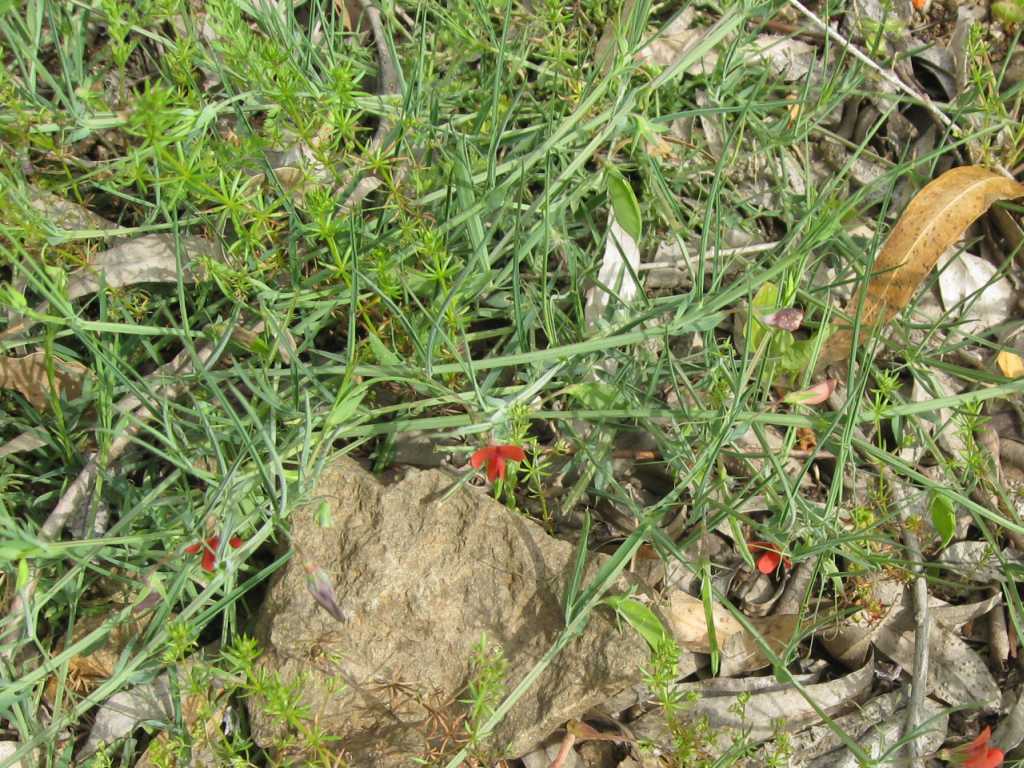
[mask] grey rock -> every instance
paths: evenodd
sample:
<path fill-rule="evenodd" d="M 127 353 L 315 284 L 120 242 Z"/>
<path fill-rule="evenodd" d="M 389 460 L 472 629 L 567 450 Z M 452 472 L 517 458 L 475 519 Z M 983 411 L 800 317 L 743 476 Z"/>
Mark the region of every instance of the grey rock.
<path fill-rule="evenodd" d="M 303 703 L 322 729 L 339 736 L 352 765 L 362 768 L 385 768 L 414 765 L 413 758 L 454 753 L 451 735 L 462 736 L 458 722 L 467 709 L 459 701 L 472 674 L 473 647 L 485 633 L 490 647 L 499 646 L 509 663 L 505 689 L 511 691 L 550 647 L 564 625 L 562 597 L 575 555 L 572 545 L 549 537 L 540 526 L 516 514 L 475 489 L 465 487 L 445 498 L 454 481 L 441 471 L 410 471 L 400 482 L 385 487 L 353 461 L 343 457 L 324 471 L 308 505 L 298 508 L 291 518 L 294 558 L 278 573 L 261 610 L 257 633 L 265 652 L 259 664 L 290 682 L 298 681 Z M 510 757 L 523 755 L 557 728 L 639 680 L 650 655 L 637 633 L 618 629 L 611 614 L 600 609 L 499 724 L 489 745 L 494 753 Z M 305 587 L 303 563 L 316 565 L 329 575 L 345 622 L 334 621 L 313 599 Z M 249 701 L 254 740 L 266 746 L 286 727 L 268 712 L 265 702 Z M 329 529 L 317 526 L 315 510 L 324 499 L 330 504 L 333 524 Z"/>

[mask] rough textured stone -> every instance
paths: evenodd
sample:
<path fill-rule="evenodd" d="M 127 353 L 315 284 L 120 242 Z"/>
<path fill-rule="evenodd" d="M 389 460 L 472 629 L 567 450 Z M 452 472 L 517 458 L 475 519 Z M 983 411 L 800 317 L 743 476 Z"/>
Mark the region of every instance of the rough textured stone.
<path fill-rule="evenodd" d="M 412 471 L 396 484 L 384 486 L 350 459 L 340 459 L 324 472 L 309 504 L 294 513 L 292 541 L 297 555 L 275 579 L 261 612 L 258 635 L 266 651 L 260 663 L 289 680 L 301 679 L 301 694 L 321 728 L 340 735 L 353 765 L 365 768 L 412 765 L 411 757 L 455 751 L 443 735 L 466 709 L 458 702 L 470 677 L 473 648 L 483 634 L 501 648 L 509 662 L 507 690 L 511 690 L 549 648 L 564 624 L 562 598 L 575 553 L 571 544 L 549 537 L 539 526 L 517 515 L 477 490 L 465 487 L 445 499 L 453 478 L 439 471 Z M 564 723 L 639 680 L 649 653 L 637 633 L 618 629 L 608 611 L 597 610 L 580 636 L 574 639 L 505 718 L 492 739 L 495 751 L 507 756 L 519 756 Z M 346 622 L 337 622 L 315 603 L 305 586 L 303 562 L 316 564 L 330 575 Z M 265 745 L 283 726 L 258 702 L 250 702 L 254 738 Z M 333 527 L 318 528 L 313 513 L 323 499 L 331 505 Z"/>

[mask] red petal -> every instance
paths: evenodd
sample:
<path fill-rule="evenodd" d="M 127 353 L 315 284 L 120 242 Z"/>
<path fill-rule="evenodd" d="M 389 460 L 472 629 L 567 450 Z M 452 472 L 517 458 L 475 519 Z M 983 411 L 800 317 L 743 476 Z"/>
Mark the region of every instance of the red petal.
<path fill-rule="evenodd" d="M 243 541 L 239 536 L 233 536 L 229 541 L 229 545 L 233 548 L 238 548 L 242 545 Z"/>
<path fill-rule="evenodd" d="M 968 758 L 963 764 L 965 768 L 997 768 L 1003 764 L 1004 758 L 1004 752 L 998 748 L 987 748 L 987 751 L 977 753 Z"/>
<path fill-rule="evenodd" d="M 488 468 L 487 472 L 489 481 L 493 483 L 497 477 L 504 479 L 505 473 L 505 460 L 499 456 L 495 456 L 488 461 Z"/>
<path fill-rule="evenodd" d="M 474 469 L 478 469 L 486 463 L 490 463 L 497 456 L 497 450 L 495 446 L 486 446 L 479 449 L 471 455 L 470 464 Z"/>
<path fill-rule="evenodd" d="M 216 553 L 214 549 L 208 548 L 204 552 L 202 562 L 202 567 L 204 571 L 211 572 L 213 571 L 216 563 Z"/>
<path fill-rule="evenodd" d="M 758 559 L 757 564 L 758 570 L 762 573 L 767 575 L 773 573 L 777 568 L 781 560 L 780 554 L 776 552 L 766 552 Z"/>
<path fill-rule="evenodd" d="M 526 455 L 521 446 L 508 444 L 496 446 L 497 455 L 502 459 L 520 462 L 525 460 Z"/>
<path fill-rule="evenodd" d="M 987 748 L 988 743 L 991 737 L 991 726 L 986 726 L 972 741 L 962 746 L 965 750 L 973 754 L 978 752 L 983 753 Z"/>
<path fill-rule="evenodd" d="M 192 544 L 185 548 L 185 552 L 189 554 L 197 554 L 200 550 L 203 545 L 200 541 L 196 543 Z"/>

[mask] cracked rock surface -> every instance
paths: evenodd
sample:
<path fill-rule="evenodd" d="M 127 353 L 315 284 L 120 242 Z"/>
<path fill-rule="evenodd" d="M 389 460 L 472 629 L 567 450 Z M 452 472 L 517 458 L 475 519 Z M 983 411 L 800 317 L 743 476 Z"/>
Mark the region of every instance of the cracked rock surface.
<path fill-rule="evenodd" d="M 466 685 L 471 676 L 473 648 L 485 633 L 490 646 L 499 646 L 508 662 L 506 691 L 511 691 L 550 647 L 564 624 L 562 599 L 575 554 L 572 544 L 552 538 L 538 525 L 513 512 L 478 490 L 466 486 L 442 501 L 454 480 L 442 471 L 411 471 L 400 481 L 386 487 L 350 458 L 340 458 L 324 470 L 309 503 L 292 514 L 294 557 L 275 578 L 259 616 L 258 635 L 265 652 L 259 664 L 297 685 L 303 701 L 322 729 L 337 735 L 352 765 L 368 768 L 408 767 L 416 757 L 434 758 L 457 751 Z M 489 744 L 495 755 L 520 756 L 565 723 L 638 681 L 650 655 L 638 633 L 618 629 L 609 611 L 597 609 L 584 629 L 542 674 L 501 723 Z M 319 566 L 329 575 L 346 621 L 337 622 L 315 603 L 305 584 L 304 562 Z M 287 726 L 267 711 L 266 702 L 249 702 L 254 738 L 264 744 Z M 316 507 L 324 500 L 330 505 L 333 524 L 327 529 L 316 524 Z"/>

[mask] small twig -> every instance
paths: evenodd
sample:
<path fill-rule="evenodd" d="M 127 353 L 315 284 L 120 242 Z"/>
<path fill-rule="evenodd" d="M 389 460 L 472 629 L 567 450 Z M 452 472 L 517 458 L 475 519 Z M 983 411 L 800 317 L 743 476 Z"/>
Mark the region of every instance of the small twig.
<path fill-rule="evenodd" d="M 941 111 L 927 95 L 919 93 L 906 84 L 890 71 L 885 70 L 838 32 L 827 25 L 816 15 L 806 7 L 798 0 L 788 0 L 789 4 L 809 19 L 813 24 L 855 58 L 877 73 L 885 82 L 922 103 L 932 116 L 944 127 L 948 129 L 953 129 L 954 125 L 951 119 Z"/>
<path fill-rule="evenodd" d="M 716 250 L 714 254 L 718 257 L 729 257 L 760 253 L 766 251 L 771 250 L 780 245 L 781 241 L 770 242 L 755 244 L 726 249 Z M 638 268 L 638 271 L 644 271 L 662 268 L 669 268 L 687 264 L 686 260 L 682 258 L 674 261 L 650 262 L 641 264 Z"/>
<path fill-rule="evenodd" d="M 568 729 L 561 743 L 559 751 L 556 756 L 550 764 L 549 768 L 563 768 L 563 767 L 576 740 L 576 735 Z"/>
<path fill-rule="evenodd" d="M 85 466 L 64 493 L 40 529 L 38 538 L 43 541 L 51 541 L 59 537 L 69 519 L 85 500 L 92 488 L 100 469 L 100 456 L 94 452 L 89 458 Z M 195 364 L 205 367 L 214 352 L 214 346 L 204 345 L 197 349 L 195 363 L 191 358 L 188 350 L 184 350 L 168 363 L 154 371 L 152 378 L 169 377 L 169 383 L 157 389 L 156 398 L 162 400 L 174 400 L 188 385 L 183 379 L 194 370 Z M 135 422 L 128 425 L 122 433 L 111 442 L 106 454 L 106 464 L 116 461 L 124 452 L 145 423 L 156 415 L 134 395 L 128 395 L 115 406 L 121 413 L 132 412 Z M 22 617 L 38 585 L 38 574 L 35 568 L 30 566 L 30 575 L 25 588 L 16 595 L 8 610 L 8 628 L 3 637 L 10 637 L 20 629 Z M 11 648 L 0 656 L 3 660 L 9 660 L 14 648 L 13 642 Z"/>

